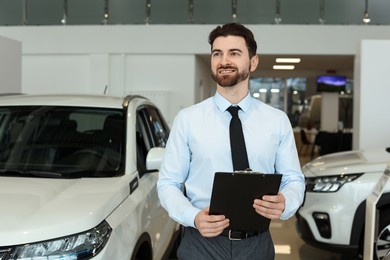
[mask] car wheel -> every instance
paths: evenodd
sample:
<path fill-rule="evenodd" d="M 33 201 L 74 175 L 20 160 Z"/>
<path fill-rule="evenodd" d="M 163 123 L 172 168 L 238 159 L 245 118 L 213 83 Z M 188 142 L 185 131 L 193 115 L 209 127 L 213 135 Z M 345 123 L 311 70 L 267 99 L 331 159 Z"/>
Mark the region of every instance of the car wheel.
<path fill-rule="evenodd" d="M 375 250 L 375 254 L 377 259 L 382 260 L 390 260 L 390 209 L 386 209 L 388 210 L 383 210 L 380 212 L 380 216 L 378 234 L 379 234 L 377 238 L 376 237 Z"/>

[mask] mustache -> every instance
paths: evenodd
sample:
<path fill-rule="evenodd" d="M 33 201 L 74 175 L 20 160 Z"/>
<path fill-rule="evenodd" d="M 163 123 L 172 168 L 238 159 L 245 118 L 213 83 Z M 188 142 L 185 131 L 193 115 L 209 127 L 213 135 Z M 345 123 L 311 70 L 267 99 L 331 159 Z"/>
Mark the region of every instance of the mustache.
<path fill-rule="evenodd" d="M 220 69 L 237 69 L 237 67 L 229 65 L 221 65 L 217 68 Z"/>

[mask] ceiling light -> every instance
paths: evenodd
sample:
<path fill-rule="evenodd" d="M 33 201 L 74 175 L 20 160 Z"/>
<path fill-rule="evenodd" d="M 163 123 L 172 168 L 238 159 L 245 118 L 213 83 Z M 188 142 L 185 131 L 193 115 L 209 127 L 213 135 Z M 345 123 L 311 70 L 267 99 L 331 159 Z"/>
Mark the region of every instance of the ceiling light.
<path fill-rule="evenodd" d="M 188 4 L 189 3 L 188 7 L 189 5 L 188 12 L 189 10 L 188 15 L 188 21 L 189 23 L 193 23 L 194 21 L 193 16 L 194 18 L 194 0 L 189 0 Z"/>
<path fill-rule="evenodd" d="M 276 58 L 276 62 L 279 63 L 298 63 L 302 60 L 299 58 Z"/>
<path fill-rule="evenodd" d="M 292 70 L 296 67 L 293 65 L 273 65 L 273 69 L 276 70 Z"/>
<path fill-rule="evenodd" d="M 276 24 L 280 24 L 282 21 L 280 10 L 280 0 L 276 0 L 275 15 L 275 16 L 274 20 Z"/>
<path fill-rule="evenodd" d="M 65 25 L 67 24 L 68 12 L 68 1 L 66 0 L 64 0 L 63 7 L 63 18 L 61 20 L 61 24 Z"/>
<path fill-rule="evenodd" d="M 364 13 L 363 22 L 366 24 L 370 23 L 370 19 L 368 13 L 369 12 L 366 12 Z"/>
<path fill-rule="evenodd" d="M 320 15 L 319 20 L 320 24 L 324 24 L 325 22 L 325 0 L 320 0 Z"/>
<path fill-rule="evenodd" d="M 231 4 L 232 6 L 232 22 L 237 22 L 237 0 L 232 0 Z"/>
<path fill-rule="evenodd" d="M 365 9 L 363 18 L 363 22 L 366 24 L 370 23 L 371 20 L 370 20 L 368 12 L 368 0 L 365 0 Z"/>

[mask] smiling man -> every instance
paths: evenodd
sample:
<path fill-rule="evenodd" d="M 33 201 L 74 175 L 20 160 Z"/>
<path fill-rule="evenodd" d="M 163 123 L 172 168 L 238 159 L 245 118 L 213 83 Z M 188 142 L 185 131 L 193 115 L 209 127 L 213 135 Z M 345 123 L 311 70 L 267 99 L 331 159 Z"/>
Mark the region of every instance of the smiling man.
<path fill-rule="evenodd" d="M 288 118 L 285 113 L 251 97 L 249 90 L 249 76 L 258 66 L 257 44 L 251 31 L 244 26 L 236 23 L 230 23 L 215 28 L 209 35 L 209 42 L 211 46 L 211 74 L 217 85 L 217 90 L 214 96 L 179 112 L 174 121 L 167 145 L 166 152 L 160 173 L 157 189 L 162 206 L 167 210 L 171 218 L 184 226 L 182 240 L 177 254 L 179 259 L 274 259 L 275 255 L 273 242 L 269 232 L 256 230 L 249 232 L 229 229 L 229 219 L 222 215 L 209 215 L 209 208 L 214 176 L 215 172 L 234 172 L 229 136 L 229 125 L 232 117 L 228 110 L 231 106 L 238 107 L 238 115 L 242 124 L 249 166 L 254 172 L 275 173 L 283 175 L 278 195 L 266 195 L 253 201 L 253 211 L 269 219 L 286 219 L 293 216 L 303 201 L 304 189 L 304 178 L 301 171 L 292 128 Z"/>

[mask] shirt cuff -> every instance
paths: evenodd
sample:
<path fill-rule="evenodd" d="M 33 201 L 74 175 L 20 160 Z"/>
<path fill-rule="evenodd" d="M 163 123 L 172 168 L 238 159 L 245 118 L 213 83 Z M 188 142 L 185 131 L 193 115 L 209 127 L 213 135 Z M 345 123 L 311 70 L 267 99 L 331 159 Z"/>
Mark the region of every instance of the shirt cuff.
<path fill-rule="evenodd" d="M 281 220 L 286 220 L 290 218 L 295 215 L 296 211 L 298 210 L 300 205 L 301 205 L 300 201 L 302 201 L 298 198 L 297 194 L 287 191 L 281 191 L 285 197 L 285 208 L 283 212 L 280 217 Z"/>
<path fill-rule="evenodd" d="M 195 225 L 195 218 L 196 216 L 201 210 L 197 208 L 193 207 L 192 207 L 188 209 L 183 216 L 183 225 L 187 227 L 191 227 L 196 228 Z"/>

